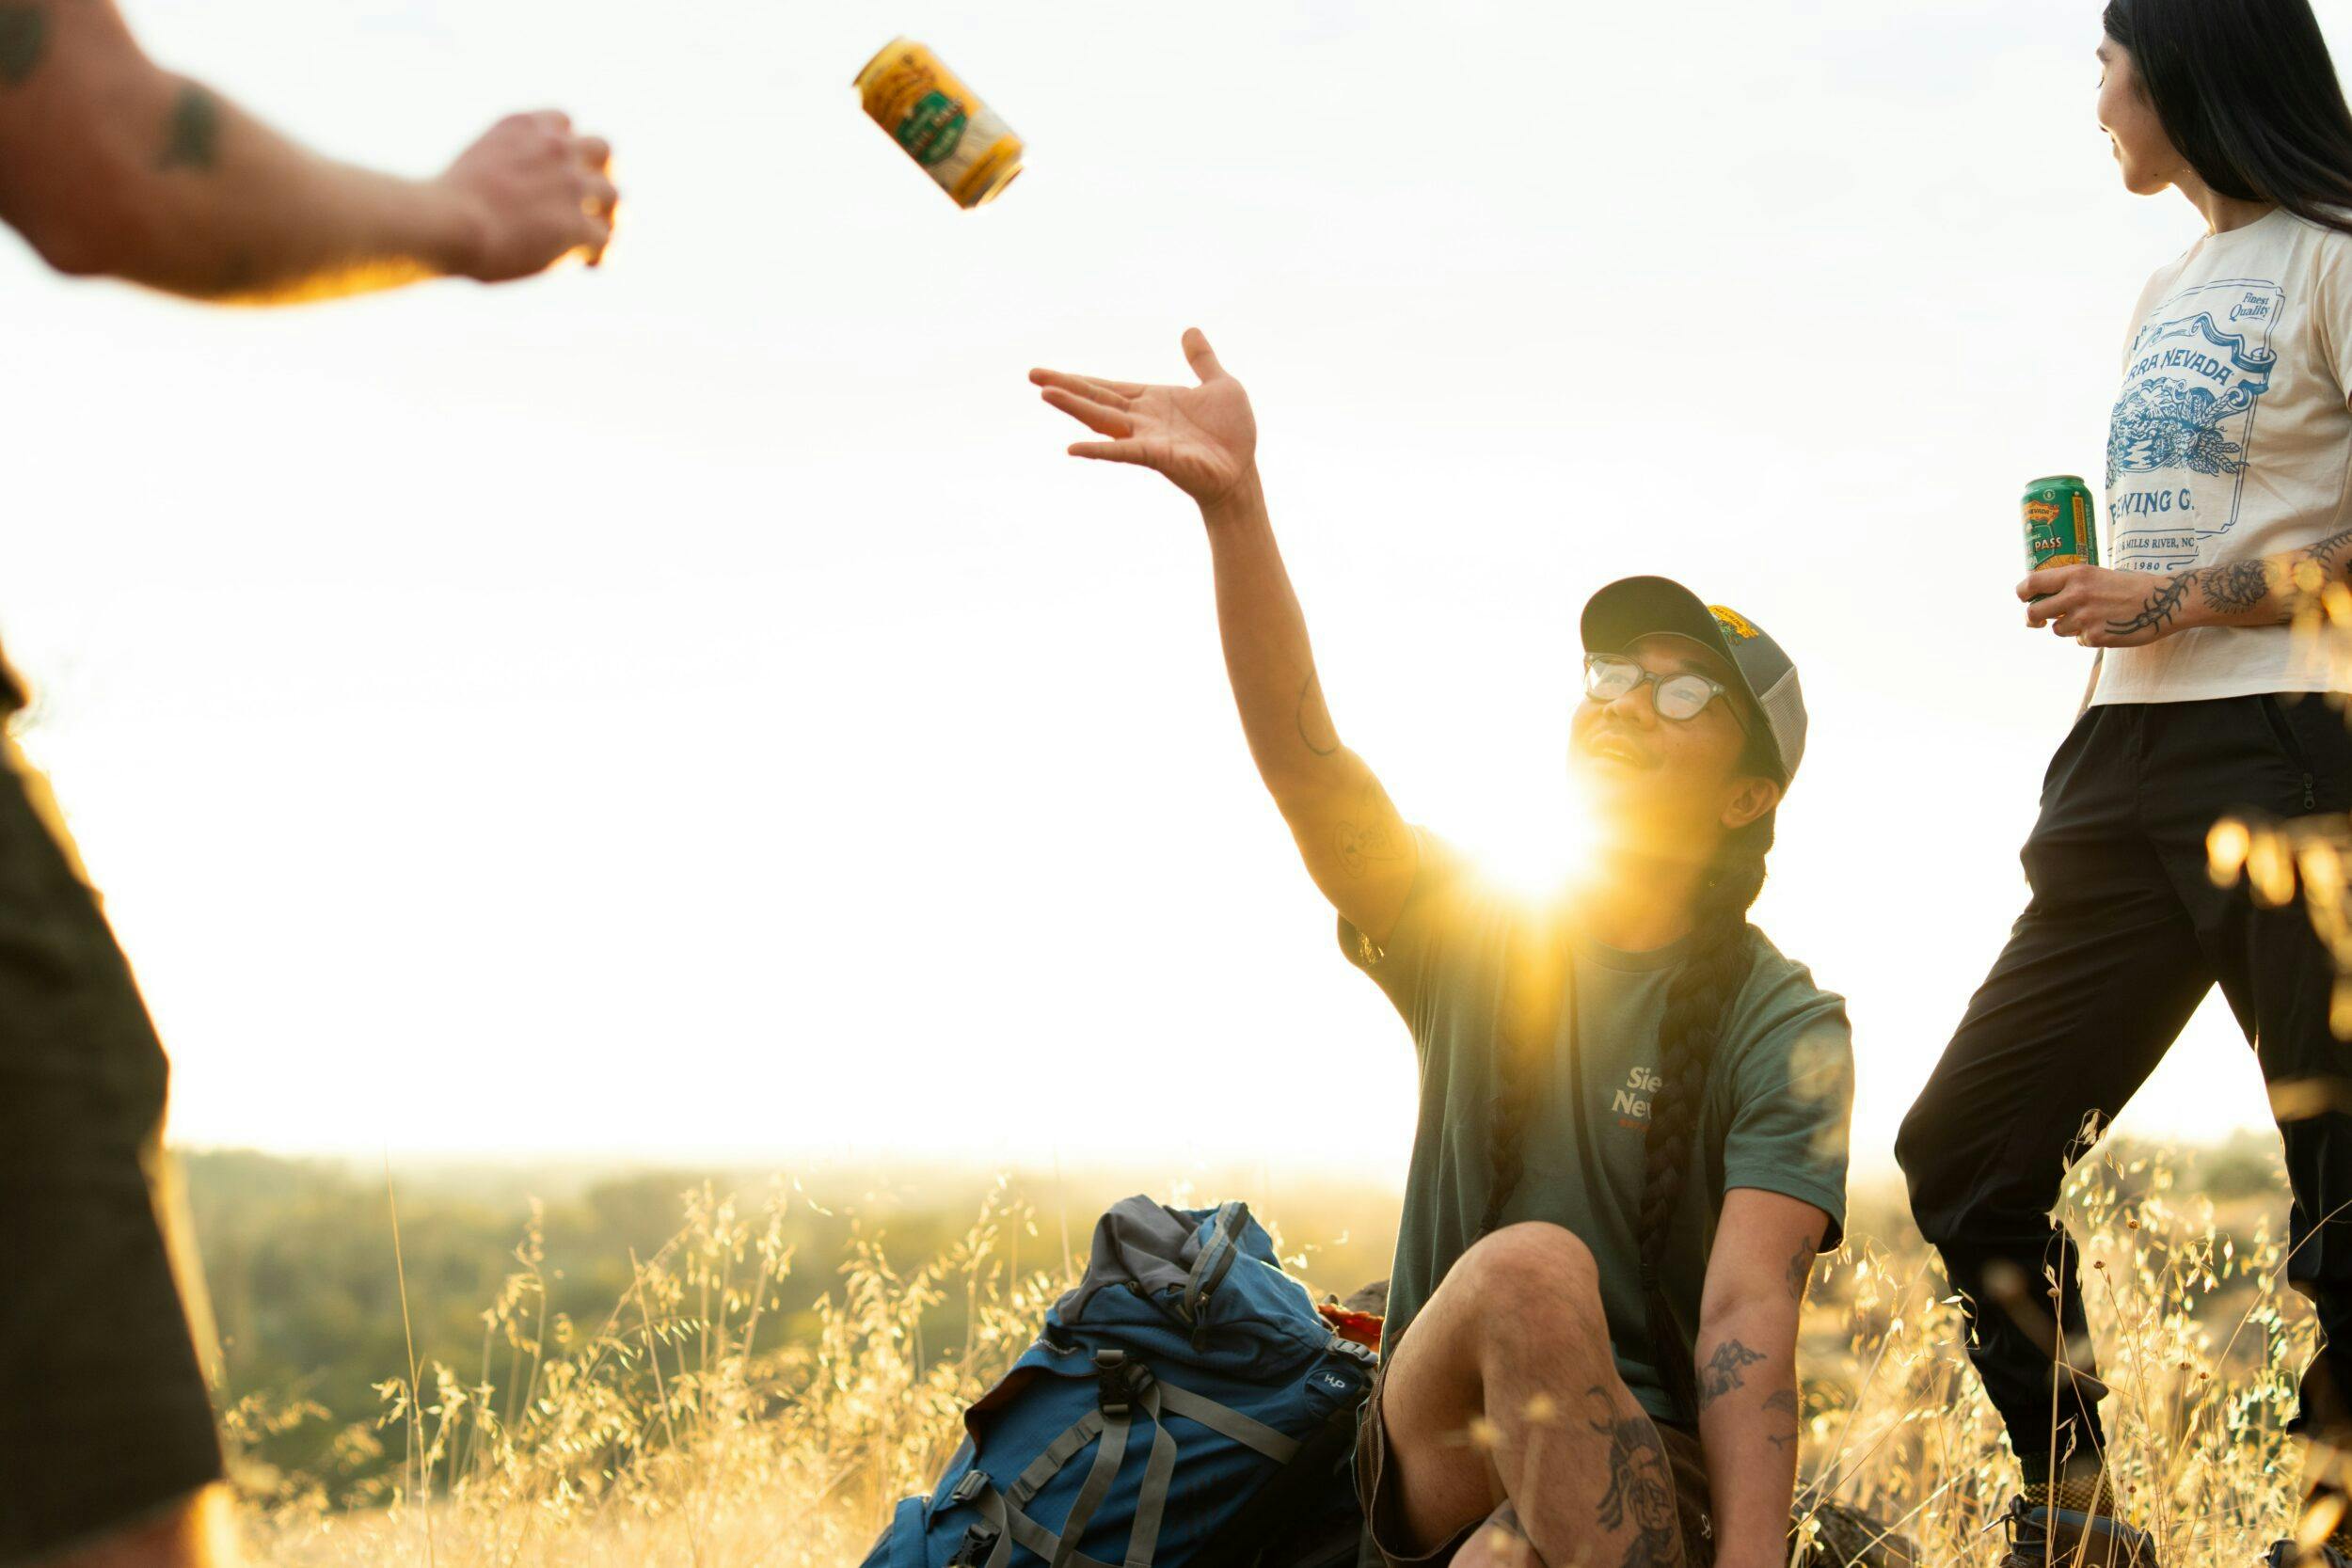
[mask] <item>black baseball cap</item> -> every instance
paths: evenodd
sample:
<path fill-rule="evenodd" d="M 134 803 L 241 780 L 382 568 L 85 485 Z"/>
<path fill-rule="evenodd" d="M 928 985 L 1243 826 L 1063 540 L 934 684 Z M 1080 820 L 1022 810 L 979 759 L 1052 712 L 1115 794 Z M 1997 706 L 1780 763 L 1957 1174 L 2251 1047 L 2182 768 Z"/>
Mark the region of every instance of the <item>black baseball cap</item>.
<path fill-rule="evenodd" d="M 1581 639 L 1586 652 L 1622 653 L 1644 636 L 1666 634 L 1683 636 L 1720 654 L 1734 673 L 1740 693 L 1766 722 L 1786 784 L 1793 779 L 1804 749 L 1807 720 L 1796 666 L 1777 641 L 1738 611 L 1706 603 L 1678 582 L 1661 577 L 1634 577 L 1613 582 L 1594 594 L 1581 614 Z"/>

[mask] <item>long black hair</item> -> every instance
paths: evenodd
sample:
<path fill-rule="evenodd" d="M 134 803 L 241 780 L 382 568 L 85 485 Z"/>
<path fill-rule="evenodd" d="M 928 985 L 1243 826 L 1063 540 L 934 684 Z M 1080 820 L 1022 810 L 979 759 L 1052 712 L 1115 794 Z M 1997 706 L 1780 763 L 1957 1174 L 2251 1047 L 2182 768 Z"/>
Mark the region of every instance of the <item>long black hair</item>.
<path fill-rule="evenodd" d="M 1648 1337 L 1668 1390 L 1689 1419 L 1698 1417 L 1697 1381 L 1687 1333 L 1663 1284 L 1675 1221 L 1687 1183 L 1706 1086 L 1724 1023 L 1753 967 L 1755 953 L 1747 915 L 1763 885 L 1776 825 L 1776 809 L 1724 836 L 1702 879 L 1690 948 L 1670 984 L 1660 1032 L 1659 1085 L 1652 1095 L 1645 1136 L 1644 1182 L 1635 1225 Z M 1480 1234 L 1495 1231 L 1523 1173 L 1525 1131 L 1535 1095 L 1536 1065 L 1556 1036 L 1557 1010 L 1565 996 L 1563 946 L 1544 932 L 1515 961 L 1499 1058 L 1489 1149 L 1490 1189 Z M 1781 768 L 1760 714 L 1751 716 L 1748 744 L 1739 765 L 1740 772 L 1780 778 Z"/>
<path fill-rule="evenodd" d="M 2273 204 L 2309 221 L 2352 233 L 2352 115 L 2309 0 L 2110 0 L 2102 17 L 2106 35 L 2131 54 L 2143 88 L 2172 145 L 2211 189 L 2227 198 Z"/>

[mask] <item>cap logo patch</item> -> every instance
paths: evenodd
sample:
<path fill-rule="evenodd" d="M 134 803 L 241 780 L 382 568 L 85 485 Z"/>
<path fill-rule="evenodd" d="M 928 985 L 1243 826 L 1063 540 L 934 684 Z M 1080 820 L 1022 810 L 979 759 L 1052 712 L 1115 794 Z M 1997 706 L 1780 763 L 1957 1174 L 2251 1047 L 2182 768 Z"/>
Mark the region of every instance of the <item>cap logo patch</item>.
<path fill-rule="evenodd" d="M 1726 635 L 1743 641 L 1753 640 L 1760 635 L 1758 629 L 1744 617 L 1733 610 L 1721 606 L 1710 606 L 1709 610 Z"/>

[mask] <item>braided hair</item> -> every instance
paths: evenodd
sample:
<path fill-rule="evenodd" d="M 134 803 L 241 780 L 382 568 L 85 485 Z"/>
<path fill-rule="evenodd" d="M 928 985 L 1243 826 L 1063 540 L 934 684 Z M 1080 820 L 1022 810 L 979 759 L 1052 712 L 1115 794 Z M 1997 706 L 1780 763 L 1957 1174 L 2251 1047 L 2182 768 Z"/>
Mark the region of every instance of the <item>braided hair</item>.
<path fill-rule="evenodd" d="M 1754 964 L 1747 914 L 1761 890 L 1775 832 L 1776 809 L 1724 835 L 1701 881 L 1691 949 L 1670 985 L 1661 1032 L 1660 1085 L 1653 1094 L 1645 1145 L 1645 1178 L 1635 1226 L 1648 1332 L 1669 1390 L 1681 1409 L 1696 1417 L 1697 1382 L 1686 1335 L 1662 1283 L 1674 1224 L 1687 1180 L 1702 1101 L 1723 1026 Z M 1558 938 L 1554 916 L 1514 922 L 1507 967 L 1488 1149 L 1491 1183 L 1479 1235 L 1494 1232 L 1523 1175 L 1526 1129 L 1535 1097 L 1536 1065 L 1556 1037 L 1558 1010 L 1565 994 L 1565 946 Z M 1779 762 L 1762 724 L 1753 726 L 1740 770 L 1777 778 Z"/>
<path fill-rule="evenodd" d="M 1698 1408 L 1696 1376 L 1686 1334 L 1662 1282 L 1676 1216 L 1687 1180 L 1702 1102 L 1722 1028 L 1754 964 L 1747 913 L 1761 890 L 1777 814 L 1771 812 L 1724 836 L 1698 897 L 1693 946 L 1669 987 L 1660 1041 L 1659 1088 L 1653 1094 L 1645 1147 L 1645 1167 L 1636 1229 L 1648 1334 L 1668 1388 L 1680 1409 L 1695 1417 Z"/>

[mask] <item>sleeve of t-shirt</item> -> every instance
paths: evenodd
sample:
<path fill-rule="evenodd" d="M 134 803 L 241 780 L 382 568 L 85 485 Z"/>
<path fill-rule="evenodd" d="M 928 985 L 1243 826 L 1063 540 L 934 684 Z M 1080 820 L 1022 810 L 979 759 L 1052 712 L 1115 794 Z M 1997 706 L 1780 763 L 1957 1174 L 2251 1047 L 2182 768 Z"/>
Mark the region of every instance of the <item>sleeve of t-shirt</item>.
<path fill-rule="evenodd" d="M 2333 377 L 2339 398 L 2352 407 L 2352 237 L 2330 230 L 2321 238 L 2314 265 L 2312 321 L 2320 359 Z"/>
<path fill-rule="evenodd" d="M 1853 1077 L 1851 1028 L 1842 997 L 1813 989 L 1808 980 L 1791 980 L 1765 1009 L 1740 1047 L 1732 1082 L 1733 1106 L 1724 1149 L 1724 1189 L 1747 1187 L 1781 1194 L 1819 1207 L 1831 1220 L 1821 1250 L 1835 1249 L 1843 1236 Z"/>
<path fill-rule="evenodd" d="M 1375 943 L 1343 916 L 1337 918 L 1337 937 L 1343 956 L 1377 984 L 1409 1025 L 1455 929 L 1464 879 L 1461 859 L 1445 842 L 1420 826 L 1411 827 L 1418 851 L 1414 879 L 1395 925 L 1385 942 Z"/>

